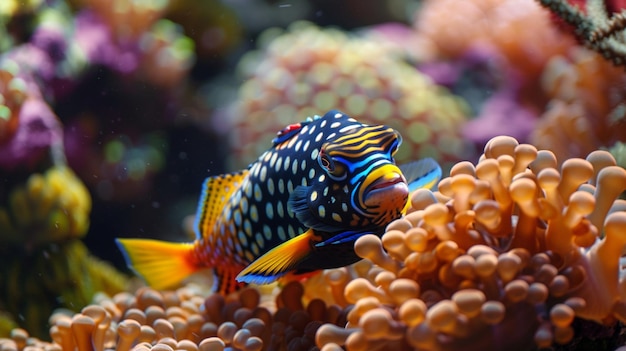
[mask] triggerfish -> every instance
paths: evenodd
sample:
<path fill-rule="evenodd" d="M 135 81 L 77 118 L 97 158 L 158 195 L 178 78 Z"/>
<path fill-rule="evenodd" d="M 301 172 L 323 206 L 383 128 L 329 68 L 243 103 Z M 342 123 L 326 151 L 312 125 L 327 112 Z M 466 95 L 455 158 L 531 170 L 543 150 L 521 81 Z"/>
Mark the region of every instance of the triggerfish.
<path fill-rule="evenodd" d="M 184 278 L 200 269 L 212 266 L 217 278 L 217 290 L 224 294 L 234 291 L 246 283 L 266 284 L 288 275 L 296 275 L 348 265 L 361 259 L 354 253 L 354 243 L 361 236 L 367 234 L 382 235 L 387 224 L 403 215 L 408 207 L 409 188 L 433 187 L 441 177 L 441 169 L 433 159 L 426 158 L 398 168 L 393 157 L 401 142 L 401 135 L 389 126 L 364 124 L 334 109 L 321 117 L 309 118 L 303 122 L 290 125 L 277 133 L 270 148 L 245 170 L 207 178 L 204 182 L 195 220 L 196 241 L 189 243 L 174 243 L 145 239 L 116 239 L 129 266 L 151 286 L 159 290 L 179 285 Z"/>

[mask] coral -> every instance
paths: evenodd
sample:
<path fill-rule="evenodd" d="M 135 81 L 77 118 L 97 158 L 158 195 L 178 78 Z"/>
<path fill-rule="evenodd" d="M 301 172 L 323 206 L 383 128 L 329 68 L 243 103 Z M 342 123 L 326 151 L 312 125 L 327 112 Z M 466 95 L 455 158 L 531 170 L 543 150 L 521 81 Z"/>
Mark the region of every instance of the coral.
<path fill-rule="evenodd" d="M 53 311 L 61 307 L 73 310 L 78 310 L 88 304 L 94 294 L 101 291 L 112 294 L 125 290 L 128 281 L 108 263 L 91 256 L 83 243 L 78 238 L 57 244 L 40 245 L 27 252 L 15 246 L 4 246 L 0 251 L 4 261 L 0 269 L 0 308 L 15 316 L 21 316 L 17 321 L 20 326 L 27 329 L 34 335 L 41 337 L 47 334 L 46 322 Z"/>
<path fill-rule="evenodd" d="M 41 162 L 45 162 L 62 148 L 62 131 L 60 123 L 57 118 L 40 96 L 39 90 L 18 74 L 19 69 L 18 63 L 11 61 L 6 61 L 0 69 L 0 151 L 0 168 L 10 171 L 20 168 L 32 170 Z"/>
<path fill-rule="evenodd" d="M 591 152 L 586 159 L 567 159 L 558 170 L 554 154 L 508 137 L 498 137 L 489 141 L 479 163 L 461 162 L 452 167 L 449 177 L 440 181 L 438 193 L 420 189 L 411 195 L 411 208 L 406 216 L 391 223 L 382 238 L 372 235 L 362 237 L 355 244 L 356 254 L 376 264 L 360 277 L 349 279 L 344 269 L 326 272 L 331 291 L 343 290 L 345 302 L 354 306 L 347 315 L 348 323 L 345 328 L 332 325 L 322 325 L 315 338 L 319 349 L 333 349 L 332 344 L 344 345 L 349 351 L 375 348 L 444 350 L 489 348 L 520 350 L 568 343 L 575 339 L 574 321 L 585 320 L 610 327 L 616 320 L 626 322 L 626 279 L 618 266 L 625 247 L 626 219 L 623 200 L 615 199 L 626 187 L 626 170 L 615 165 L 615 159 L 606 151 Z"/>
<path fill-rule="evenodd" d="M 30 248 L 52 242 L 59 242 L 70 239 L 84 237 L 89 225 L 89 215 L 91 208 L 91 198 L 84 185 L 74 174 L 70 169 L 65 166 L 51 167 L 42 174 L 34 173 L 22 184 L 12 187 L 8 192 L 7 202 L 5 206 L 0 206 L 0 243 L 11 245 L 17 245 Z"/>
<path fill-rule="evenodd" d="M 562 21 L 571 26 L 571 30 L 579 41 L 589 48 L 599 53 L 606 59 L 617 65 L 626 65 L 626 42 L 624 37 L 626 26 L 626 15 L 623 11 L 626 6 L 618 1 L 590 0 L 582 1 L 578 0 L 571 2 L 567 0 L 538 0 L 539 3 L 549 10 Z"/>
<path fill-rule="evenodd" d="M 426 48 L 430 47 L 434 55 L 440 59 L 459 58 L 474 49 L 484 46 L 493 50 L 494 60 L 503 59 L 507 66 L 525 75 L 526 80 L 533 81 L 541 74 L 543 67 L 549 58 L 566 52 L 573 42 L 553 28 L 548 16 L 533 0 L 483 0 L 459 2 L 452 0 L 434 0 L 425 2 L 424 6 L 415 16 L 414 25 Z M 527 23 L 533 23 L 532 29 Z"/>
<path fill-rule="evenodd" d="M 343 324 L 345 320 L 337 306 L 327 306 L 320 300 L 311 301 L 305 306 L 301 303 L 302 286 L 296 282 L 286 285 L 277 295 L 266 289 L 246 288 L 226 297 L 216 294 L 206 295 L 207 287 L 191 283 L 174 291 L 158 291 L 145 287 L 140 288 L 133 294 L 125 292 L 109 297 L 103 293 L 96 296 L 93 303 L 82 309 L 80 313 L 72 315 L 60 311 L 50 317 L 52 343 L 28 337 L 28 331 L 14 328 L 9 338 L 0 339 L 0 345 L 10 345 L 19 351 L 28 346 L 49 350 L 94 350 L 115 349 L 120 351 L 131 350 L 158 350 L 181 349 L 192 351 L 202 351 L 231 349 L 240 350 L 306 350 L 314 346 L 315 333 L 321 324 L 327 322 Z"/>
<path fill-rule="evenodd" d="M 241 60 L 239 67 L 247 81 L 240 88 L 238 98 L 230 112 L 215 124 L 218 129 L 230 132 L 231 148 L 236 163 L 232 167 L 243 167 L 267 148 L 273 135 L 286 125 L 300 121 L 303 117 L 318 114 L 333 108 L 358 117 L 364 123 L 386 124 L 402 132 L 406 140 L 394 158 L 400 163 L 408 161 L 411 155 L 419 158 L 430 156 L 446 163 L 472 154 L 467 146 L 459 137 L 459 125 L 464 121 L 465 111 L 463 102 L 434 84 L 408 64 L 396 57 L 396 49 L 377 41 L 351 36 L 337 30 L 319 28 L 309 23 L 298 22 L 291 25 L 287 31 L 277 34 L 275 30 L 267 30 L 260 41 L 268 43 L 265 48 L 248 54 Z"/>
<path fill-rule="evenodd" d="M 550 60 L 541 78 L 542 89 L 551 100 L 531 136 L 529 141 L 539 148 L 550 149 L 560 160 L 575 157 L 582 157 L 596 149 L 613 145 L 617 141 L 626 140 L 626 123 L 624 105 L 626 76 L 621 68 L 615 67 L 595 53 L 579 47 L 567 56 L 557 56 Z"/>
<path fill-rule="evenodd" d="M 417 59 L 419 69 L 467 100 L 475 117 L 462 127 L 462 136 L 482 148 L 489 139 L 498 135 L 509 135 L 525 142 L 543 110 L 546 99 L 539 86 L 539 79 L 547 62 L 554 56 L 565 55 L 575 43 L 569 36 L 560 32 L 553 26 L 547 13 L 532 0 L 480 0 L 474 1 L 434 0 L 424 2 L 424 6 L 415 15 L 414 23 L 416 40 L 420 44 L 411 51 Z"/>
<path fill-rule="evenodd" d="M 42 327 L 53 309 L 58 307 L 79 308 L 87 303 L 96 291 L 118 292 L 126 285 L 126 278 L 112 268 L 110 264 L 93 258 L 80 240 L 88 231 L 91 206 L 91 197 L 84 184 L 66 164 L 63 143 L 63 130 L 60 122 L 45 100 L 37 84 L 41 76 L 32 76 L 37 72 L 30 69 L 19 60 L 22 54 L 4 58 L 0 72 L 0 166 L 2 172 L 2 182 L 0 186 L 0 252 L 3 262 L 0 272 L 0 310 L 8 312 L 19 325 L 29 327 L 35 335 L 43 335 Z"/>

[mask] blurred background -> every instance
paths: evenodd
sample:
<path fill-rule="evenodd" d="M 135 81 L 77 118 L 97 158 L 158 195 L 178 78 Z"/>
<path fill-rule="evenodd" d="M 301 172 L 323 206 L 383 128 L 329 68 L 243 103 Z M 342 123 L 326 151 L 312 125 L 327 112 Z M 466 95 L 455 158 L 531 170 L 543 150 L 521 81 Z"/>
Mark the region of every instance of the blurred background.
<path fill-rule="evenodd" d="M 625 70 L 584 46 L 575 29 L 532 0 L 391 0 L 387 1 L 159 0 L 5 0 L 0 5 L 0 248 L 6 264 L 0 271 L 0 311 L 7 310 L 14 321 L 27 320 L 28 302 L 40 295 L 31 278 L 46 280 L 48 307 L 79 307 L 67 291 L 77 289 L 72 266 L 97 267 L 80 275 L 94 277 L 84 299 L 103 285 L 120 290 L 125 283 L 114 284 L 108 280 L 118 276 L 122 282 L 128 272 L 113 240 L 117 237 L 144 237 L 180 241 L 192 239 L 191 224 L 203 178 L 244 168 L 268 148 L 275 133 L 288 124 L 337 108 L 363 122 L 389 125 L 399 130 L 405 139 L 397 158 L 399 163 L 434 156 L 446 169 L 459 160 L 475 161 L 489 138 L 505 134 L 555 152 L 559 158 L 582 157 L 599 147 L 611 150 L 622 167 L 626 162 L 623 143 L 626 139 Z M 620 1 L 606 1 L 607 14 L 620 10 Z M 67 258 L 56 268 L 49 268 L 50 256 Z M 51 288 L 64 276 L 67 288 Z M 42 270 L 53 270 L 48 280 Z"/>

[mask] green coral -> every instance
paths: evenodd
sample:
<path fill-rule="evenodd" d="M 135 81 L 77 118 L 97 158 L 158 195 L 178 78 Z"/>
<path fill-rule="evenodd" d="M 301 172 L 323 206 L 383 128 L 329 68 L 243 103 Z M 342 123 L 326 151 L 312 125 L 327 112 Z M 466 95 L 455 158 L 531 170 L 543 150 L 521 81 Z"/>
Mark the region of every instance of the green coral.
<path fill-rule="evenodd" d="M 7 202 L 5 206 L 0 207 L 0 243 L 18 244 L 22 246 L 35 247 L 42 244 L 80 237 L 84 236 L 89 226 L 89 215 L 91 208 L 91 198 L 85 186 L 67 166 L 54 166 L 42 174 L 37 173 L 30 176 L 25 183 L 15 187 L 9 192 Z"/>
<path fill-rule="evenodd" d="M 44 245 L 29 253 L 13 249 L 0 249 L 3 260 L 0 271 L 0 310 L 5 310 L 14 316 L 20 316 L 19 325 L 40 337 L 48 335 L 48 318 L 56 308 L 63 308 L 78 311 L 90 302 L 96 292 L 104 292 L 110 295 L 123 291 L 127 285 L 127 278 L 105 262 L 90 255 L 83 242 L 75 239 L 59 244 L 55 243 Z"/>

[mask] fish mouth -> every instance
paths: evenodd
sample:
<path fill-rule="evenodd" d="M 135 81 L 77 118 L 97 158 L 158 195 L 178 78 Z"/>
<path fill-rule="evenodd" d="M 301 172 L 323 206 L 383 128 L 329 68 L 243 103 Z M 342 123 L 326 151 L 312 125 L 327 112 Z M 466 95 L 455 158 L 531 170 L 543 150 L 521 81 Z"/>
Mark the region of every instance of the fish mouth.
<path fill-rule="evenodd" d="M 403 175 L 395 172 L 390 172 L 381 176 L 368 186 L 365 191 L 365 198 L 371 200 L 380 196 L 399 195 L 408 194 L 408 185 Z"/>
<path fill-rule="evenodd" d="M 376 190 L 383 189 L 393 186 L 397 184 L 402 183 L 406 184 L 406 181 L 403 175 L 396 173 L 389 173 L 384 175 L 375 181 L 367 188 L 366 192 L 369 193 Z"/>

